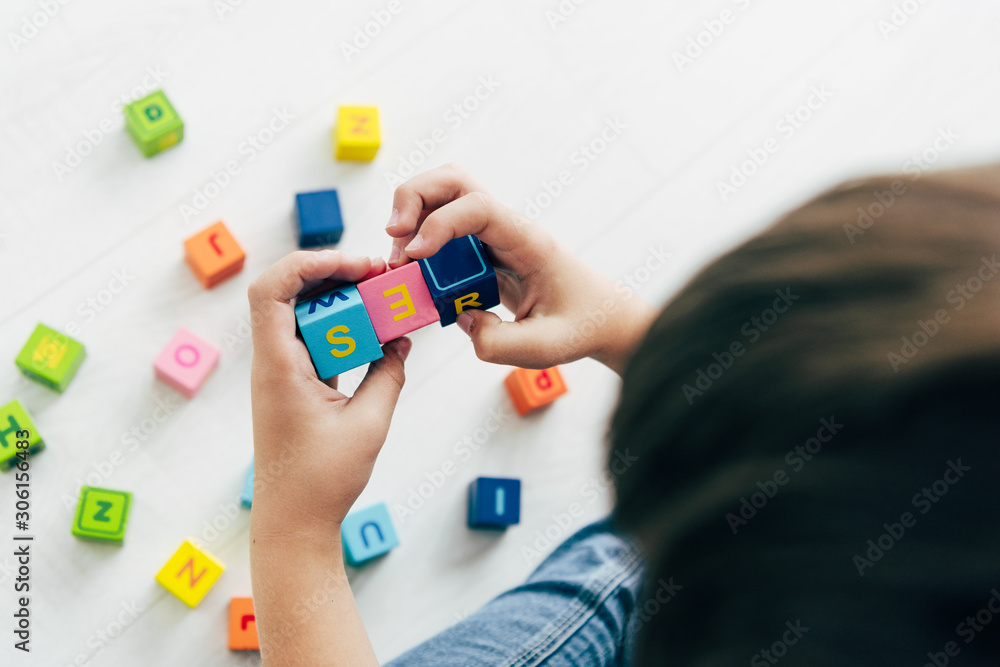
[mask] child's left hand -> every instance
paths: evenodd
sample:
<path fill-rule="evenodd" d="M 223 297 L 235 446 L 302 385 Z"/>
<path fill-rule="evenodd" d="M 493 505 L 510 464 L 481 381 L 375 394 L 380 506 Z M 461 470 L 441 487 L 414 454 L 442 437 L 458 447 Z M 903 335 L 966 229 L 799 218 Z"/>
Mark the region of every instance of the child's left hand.
<path fill-rule="evenodd" d="M 251 377 L 255 464 L 253 511 L 254 524 L 266 530 L 301 534 L 312 532 L 339 534 L 339 525 L 368 482 L 377 456 L 383 444 L 404 379 L 404 362 L 412 343 L 405 337 L 384 345 L 384 358 L 371 364 L 367 374 L 352 398 L 336 390 L 336 378 L 323 383 L 317 376 L 304 343 L 296 337 L 295 297 L 329 279 L 356 283 L 386 271 L 383 260 L 346 256 L 332 249 L 318 252 L 295 252 L 282 259 L 254 281 L 249 288 L 254 348 Z"/>

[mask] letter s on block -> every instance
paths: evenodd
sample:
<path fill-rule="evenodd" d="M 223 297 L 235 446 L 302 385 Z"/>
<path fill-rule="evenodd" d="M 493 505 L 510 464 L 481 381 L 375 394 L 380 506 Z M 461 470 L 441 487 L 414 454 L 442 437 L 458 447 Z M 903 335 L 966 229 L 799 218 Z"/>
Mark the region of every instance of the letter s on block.
<path fill-rule="evenodd" d="M 416 313 L 415 308 L 407 287 L 404 283 L 383 292 L 383 296 L 387 298 L 394 294 L 400 294 L 402 298 L 390 304 L 390 310 L 399 310 L 402 311 L 394 314 L 393 320 L 397 322 Z"/>
<path fill-rule="evenodd" d="M 332 345 L 346 345 L 346 349 L 339 349 L 335 348 L 329 351 L 334 356 L 340 358 L 348 356 L 354 352 L 356 348 L 356 343 L 354 339 L 348 336 L 338 336 L 335 334 L 345 334 L 350 332 L 349 328 L 344 325 L 339 325 L 332 328 L 327 332 L 326 339 Z"/>

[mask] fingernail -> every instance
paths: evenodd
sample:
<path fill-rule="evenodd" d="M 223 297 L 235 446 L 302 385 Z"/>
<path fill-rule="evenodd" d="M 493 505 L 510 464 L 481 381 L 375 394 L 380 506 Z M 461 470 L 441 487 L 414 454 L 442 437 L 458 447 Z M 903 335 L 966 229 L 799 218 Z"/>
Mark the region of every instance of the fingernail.
<path fill-rule="evenodd" d="M 398 209 L 393 209 L 389 220 L 386 226 L 386 229 L 392 228 L 398 223 L 400 215 Z"/>
<path fill-rule="evenodd" d="M 422 238 L 419 234 L 412 239 L 412 241 L 404 248 L 407 252 L 411 252 L 419 249 L 422 244 Z"/>
<path fill-rule="evenodd" d="M 317 252 L 318 256 L 325 259 L 337 255 L 341 251 L 334 249 L 324 249 Z"/>
<path fill-rule="evenodd" d="M 459 314 L 456 321 L 457 326 L 465 333 L 471 336 L 471 330 L 473 323 L 473 318 L 471 314 L 467 312 Z"/>
<path fill-rule="evenodd" d="M 389 265 L 398 261 L 401 253 L 399 247 L 394 244 L 391 249 L 388 261 Z"/>
<path fill-rule="evenodd" d="M 396 350 L 402 361 L 406 360 L 412 348 L 412 341 L 408 338 L 404 337 L 399 339 L 396 345 Z"/>

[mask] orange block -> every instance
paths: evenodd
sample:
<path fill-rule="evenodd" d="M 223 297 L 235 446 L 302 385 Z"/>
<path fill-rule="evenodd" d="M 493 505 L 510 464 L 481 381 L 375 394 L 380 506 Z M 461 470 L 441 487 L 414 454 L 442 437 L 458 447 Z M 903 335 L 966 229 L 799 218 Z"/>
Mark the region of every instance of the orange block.
<path fill-rule="evenodd" d="M 211 288 L 242 270 L 246 254 L 223 223 L 220 221 L 201 231 L 185 241 L 185 260 L 205 288 Z"/>
<path fill-rule="evenodd" d="M 568 391 L 557 366 L 542 370 L 516 369 L 506 378 L 504 383 L 519 415 L 523 416 L 532 411 L 550 403 Z"/>
<path fill-rule="evenodd" d="M 259 643 L 252 599 L 235 597 L 231 599 L 229 614 L 229 641 L 228 646 L 230 650 L 259 650 Z"/>

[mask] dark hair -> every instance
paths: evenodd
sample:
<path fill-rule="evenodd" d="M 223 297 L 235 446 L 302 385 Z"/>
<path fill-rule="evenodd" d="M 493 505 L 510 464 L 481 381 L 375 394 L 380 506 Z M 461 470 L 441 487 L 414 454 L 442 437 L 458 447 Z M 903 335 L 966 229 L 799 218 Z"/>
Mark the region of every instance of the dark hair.
<path fill-rule="evenodd" d="M 1000 393 L 1000 167 L 934 175 L 877 178 L 847 183 L 823 194 L 703 270 L 664 308 L 625 371 L 621 400 L 611 424 L 611 461 L 636 460 L 616 473 L 616 527 L 637 537 L 647 556 L 648 596 L 670 578 L 680 588 L 666 604 L 646 606 L 636 656 L 636 665 L 769 665 L 773 663 L 813 665 L 947 664 L 958 650 L 961 664 L 997 664 L 1000 649 Z"/>

